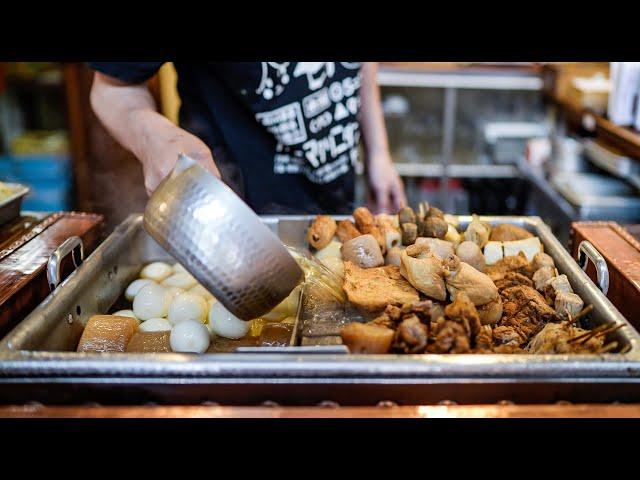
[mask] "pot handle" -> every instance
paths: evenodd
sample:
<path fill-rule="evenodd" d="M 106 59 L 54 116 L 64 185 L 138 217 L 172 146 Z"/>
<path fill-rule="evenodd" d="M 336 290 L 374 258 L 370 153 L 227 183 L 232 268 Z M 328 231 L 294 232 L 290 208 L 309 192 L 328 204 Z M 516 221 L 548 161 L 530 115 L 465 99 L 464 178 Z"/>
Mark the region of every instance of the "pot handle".
<path fill-rule="evenodd" d="M 585 240 L 581 242 L 578 248 L 578 263 L 582 269 L 586 272 L 589 260 L 594 263 L 596 270 L 598 287 L 606 296 L 609 286 L 609 276 L 608 267 L 605 259 L 594 246 L 591 242 Z"/>
<path fill-rule="evenodd" d="M 80 237 L 76 236 L 72 236 L 66 240 L 57 248 L 52 253 L 49 258 L 47 265 L 47 278 L 51 291 L 55 290 L 61 282 L 61 263 L 64 258 L 71 253 L 75 269 L 84 261 L 84 254 L 83 243 Z M 76 251 L 79 251 L 79 261 L 76 255 Z"/>

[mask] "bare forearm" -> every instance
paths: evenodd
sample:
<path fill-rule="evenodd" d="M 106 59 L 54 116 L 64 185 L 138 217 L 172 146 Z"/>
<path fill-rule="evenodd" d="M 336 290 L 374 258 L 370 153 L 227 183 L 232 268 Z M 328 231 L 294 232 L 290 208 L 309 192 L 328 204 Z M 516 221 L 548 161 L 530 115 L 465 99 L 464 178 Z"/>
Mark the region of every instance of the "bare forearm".
<path fill-rule="evenodd" d="M 380 95 L 380 91 L 377 82 L 377 63 L 373 62 L 365 62 L 362 67 L 362 79 L 360 95 L 361 103 L 360 120 L 365 148 L 367 153 L 367 157 L 373 158 L 376 153 L 388 152 L 388 141 L 384 118 L 381 106 Z"/>
<path fill-rule="evenodd" d="M 150 135 L 175 134 L 181 130 L 156 111 L 156 104 L 146 85 L 132 85 L 124 84 L 96 72 L 91 92 L 91 104 L 94 111 L 100 120 L 109 132 L 122 146 L 130 151 L 140 159 L 144 158 Z"/>

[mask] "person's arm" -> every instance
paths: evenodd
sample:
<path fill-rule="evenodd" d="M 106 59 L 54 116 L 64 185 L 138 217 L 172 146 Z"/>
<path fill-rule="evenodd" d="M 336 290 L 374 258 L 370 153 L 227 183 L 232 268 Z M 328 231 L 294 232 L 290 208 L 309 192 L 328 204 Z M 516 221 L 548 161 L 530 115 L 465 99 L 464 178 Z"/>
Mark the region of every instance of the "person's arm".
<path fill-rule="evenodd" d="M 209 148 L 198 138 L 175 125 L 156 111 L 155 101 L 145 84 L 129 84 L 96 71 L 91 91 L 90 99 L 93 110 L 109 132 L 122 146 L 133 153 L 142 163 L 146 189 L 148 194 L 152 193 L 165 176 L 169 174 L 181 152 L 197 161 L 219 177 L 220 175 Z"/>
<path fill-rule="evenodd" d="M 380 93 L 376 78 L 378 65 L 374 62 L 365 62 L 362 67 L 362 80 L 360 93 L 361 103 L 361 116 L 360 120 L 365 148 L 365 163 L 370 185 L 373 191 L 377 210 L 384 212 L 396 211 L 407 203 L 402 182 L 393 164 L 389 150 L 387 134 L 380 99 Z"/>

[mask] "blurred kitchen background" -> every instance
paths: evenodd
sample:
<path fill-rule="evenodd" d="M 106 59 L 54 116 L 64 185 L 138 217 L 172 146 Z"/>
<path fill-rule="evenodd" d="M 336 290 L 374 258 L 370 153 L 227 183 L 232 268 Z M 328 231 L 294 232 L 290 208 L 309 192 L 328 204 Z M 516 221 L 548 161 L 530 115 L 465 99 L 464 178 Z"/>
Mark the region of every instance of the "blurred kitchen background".
<path fill-rule="evenodd" d="M 640 63 L 380 63 L 379 80 L 392 153 L 405 182 L 410 203 L 428 201 L 451 213 L 475 213 L 501 215 L 538 215 L 544 218 L 561 240 L 567 243 L 571 221 L 607 219 L 626 224 L 640 224 Z M 38 211 L 77 210 L 104 213 L 108 225 L 115 226 L 132 212 L 142 212 L 146 199 L 139 163 L 111 139 L 91 111 L 88 98 L 93 73 L 83 63 L 0 63 L 0 180 L 24 183 L 32 189 L 22 209 Z M 175 88 L 176 77 L 172 65 L 167 63 L 149 83 L 161 111 L 175 122 L 180 103 Z M 359 202 L 366 200 L 366 188 L 361 178 L 358 187 Z"/>

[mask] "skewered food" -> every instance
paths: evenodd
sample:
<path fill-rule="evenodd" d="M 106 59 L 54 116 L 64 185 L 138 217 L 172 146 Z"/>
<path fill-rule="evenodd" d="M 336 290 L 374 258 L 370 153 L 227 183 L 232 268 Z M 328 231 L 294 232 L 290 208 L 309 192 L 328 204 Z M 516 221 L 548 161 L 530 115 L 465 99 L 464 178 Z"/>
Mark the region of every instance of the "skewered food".
<path fill-rule="evenodd" d="M 490 236 L 490 241 L 497 241 L 501 242 L 517 240 L 521 240 L 533 237 L 533 234 L 522 228 L 514 225 L 508 224 L 501 224 L 492 228 Z"/>
<path fill-rule="evenodd" d="M 474 305 L 483 305 L 495 300 L 498 296 L 498 290 L 493 281 L 488 276 L 463 262 L 456 256 L 452 255 L 443 260 L 443 264 L 446 287 L 454 301 L 459 293 L 465 293 Z"/>
<path fill-rule="evenodd" d="M 478 217 L 474 215 L 472 220 L 468 226 L 464 234 L 464 239 L 476 243 L 481 249 L 485 246 L 489 240 L 490 232 L 490 226 L 485 223 L 480 221 Z"/>
<path fill-rule="evenodd" d="M 454 249 L 453 245 L 449 242 L 436 238 L 418 237 L 415 242 L 415 245 L 427 245 L 431 251 L 437 255 L 441 258 L 445 258 L 449 255 L 454 254 Z"/>
<path fill-rule="evenodd" d="M 554 306 L 555 310 L 563 319 L 575 317 L 584 307 L 584 303 L 580 297 L 574 293 L 560 292 L 555 296 Z"/>
<path fill-rule="evenodd" d="M 406 248 L 401 254 L 401 262 L 400 271 L 413 287 L 427 296 L 437 300 L 446 300 L 446 290 L 443 276 L 442 259 L 433 253 L 426 244 L 418 245 L 413 244 Z"/>
<path fill-rule="evenodd" d="M 204 353 L 210 345 L 210 333 L 206 326 L 201 322 L 197 320 L 184 320 L 173 327 L 170 333 L 170 344 L 171 350 L 175 352 L 194 353 Z"/>
<path fill-rule="evenodd" d="M 333 257 L 342 258 L 341 250 L 343 243 L 333 240 L 323 248 L 319 250 L 315 253 L 315 257 L 322 261 L 328 258 Z"/>
<path fill-rule="evenodd" d="M 404 248 L 399 247 L 395 247 L 387 251 L 385 258 L 385 265 L 395 265 L 399 267 L 401 263 L 401 254 Z"/>
<path fill-rule="evenodd" d="M 464 241 L 457 246 L 455 253 L 461 261 L 470 265 L 480 272 L 484 272 L 486 264 L 484 256 L 480 248 L 476 243 L 469 241 Z"/>
<path fill-rule="evenodd" d="M 418 235 L 418 229 L 416 223 L 402 223 L 401 226 L 402 240 L 402 244 L 405 246 L 411 245 L 415 242 Z"/>
<path fill-rule="evenodd" d="M 362 235 L 362 232 L 360 232 L 352 221 L 348 220 L 341 220 L 337 224 L 336 234 L 342 243 L 344 243 L 358 236 Z"/>
<path fill-rule="evenodd" d="M 545 286 L 555 275 L 555 267 L 549 266 L 543 266 L 537 270 L 532 277 L 536 290 L 543 291 Z"/>
<path fill-rule="evenodd" d="M 398 267 L 391 265 L 364 269 L 349 261 L 345 261 L 345 274 L 344 289 L 350 302 L 357 307 L 370 312 L 382 311 L 388 305 L 400 305 L 420 300 L 418 293 L 408 281 L 403 278 Z"/>
<path fill-rule="evenodd" d="M 85 327 L 77 348 L 77 352 L 124 352 L 129 341 L 133 335 L 138 329 L 138 321 L 130 317 L 123 317 L 111 315 L 93 315 L 88 321 Z"/>
<path fill-rule="evenodd" d="M 328 245 L 336 233 L 337 226 L 335 220 L 331 217 L 327 215 L 318 215 L 307 232 L 307 242 L 313 247 L 317 249 L 321 249 Z"/>
<path fill-rule="evenodd" d="M 581 342 L 572 340 L 585 335 L 589 331 L 574 326 L 570 323 L 565 322 L 561 323 L 549 323 L 532 339 L 527 348 L 530 353 L 539 354 L 598 353 L 603 347 L 603 337 L 594 336 L 585 337 L 585 341 Z"/>
<path fill-rule="evenodd" d="M 555 264 L 553 258 L 549 255 L 543 252 L 538 252 L 534 257 L 532 263 L 532 270 L 536 271 L 542 268 L 547 267 L 555 268 Z"/>
<path fill-rule="evenodd" d="M 365 234 L 348 241 L 343 244 L 341 249 L 342 257 L 345 261 L 352 262 L 362 268 L 369 268 L 384 265 L 384 258 L 378 243 L 374 237 L 369 234 Z"/>
<path fill-rule="evenodd" d="M 358 230 L 364 234 L 372 235 L 377 241 L 383 254 L 384 253 L 386 244 L 384 236 L 380 227 L 376 224 L 375 219 L 371 212 L 366 207 L 359 207 L 354 210 L 353 215 Z"/>
<path fill-rule="evenodd" d="M 442 218 L 434 216 L 428 216 L 421 222 L 419 224 L 420 227 L 418 232 L 420 236 L 436 238 L 442 239 L 446 236 L 448 229 L 448 225 Z"/>

